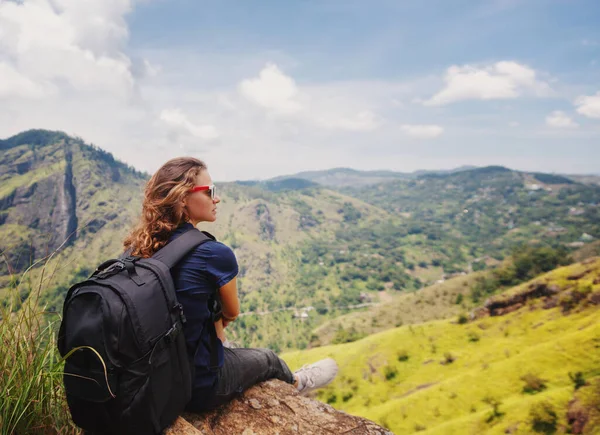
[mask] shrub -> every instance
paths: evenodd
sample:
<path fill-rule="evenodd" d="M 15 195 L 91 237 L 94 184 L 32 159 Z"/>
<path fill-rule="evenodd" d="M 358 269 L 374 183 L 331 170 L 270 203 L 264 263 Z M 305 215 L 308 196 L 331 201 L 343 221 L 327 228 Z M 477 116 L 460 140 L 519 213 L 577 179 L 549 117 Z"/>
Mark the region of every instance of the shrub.
<path fill-rule="evenodd" d="M 444 357 L 443 364 L 449 364 L 453 363 L 456 359 L 456 357 L 449 352 L 444 353 Z"/>
<path fill-rule="evenodd" d="M 486 263 L 483 261 L 477 261 L 472 264 L 472 270 L 475 272 L 485 270 L 487 267 Z"/>
<path fill-rule="evenodd" d="M 501 418 L 504 414 L 504 412 L 500 411 L 500 406 L 503 404 L 498 399 L 488 396 L 483 399 L 483 402 L 491 406 L 492 410 L 485 421 L 489 423 L 496 419 Z M 472 407 L 471 412 L 474 412 L 473 409 L 475 407 Z"/>
<path fill-rule="evenodd" d="M 530 394 L 535 394 L 544 390 L 547 388 L 546 383 L 547 381 L 532 373 L 527 373 L 520 378 L 525 384 L 523 388 L 523 392 Z"/>
<path fill-rule="evenodd" d="M 466 314 L 462 313 L 461 313 L 458 318 L 458 324 L 464 324 L 468 323 L 468 316 Z"/>
<path fill-rule="evenodd" d="M 388 381 L 393 379 L 397 376 L 398 372 L 397 368 L 388 365 L 388 366 L 385 367 L 384 372 L 385 377 Z"/>
<path fill-rule="evenodd" d="M 532 428 L 535 432 L 547 434 L 553 434 L 557 429 L 557 424 L 558 418 L 556 413 L 552 404 L 546 401 L 542 401 L 534 404 L 531 408 L 529 413 Z"/>
<path fill-rule="evenodd" d="M 335 404 L 337 401 L 337 396 L 335 392 L 331 391 L 329 391 L 326 397 L 326 403 L 331 404 Z"/>
<path fill-rule="evenodd" d="M 362 333 L 357 331 L 353 326 L 350 330 L 345 330 L 340 326 L 336 332 L 335 336 L 332 340 L 332 344 L 338 344 L 352 342 L 360 339 L 366 336 L 366 333 Z"/>
<path fill-rule="evenodd" d="M 468 334 L 468 341 L 471 342 L 477 342 L 480 340 L 480 336 L 475 332 L 474 331 L 470 331 Z"/>
<path fill-rule="evenodd" d="M 400 350 L 397 355 L 397 358 L 399 362 L 403 362 L 408 360 L 409 359 L 409 355 L 407 351 L 405 350 Z"/>
<path fill-rule="evenodd" d="M 324 301 L 320 301 L 315 304 L 315 308 L 318 314 L 323 315 L 327 314 L 328 310 L 328 308 Z"/>
<path fill-rule="evenodd" d="M 577 390 L 582 387 L 586 385 L 586 381 L 584 377 L 582 372 L 577 372 L 574 374 L 570 372 L 568 373 L 569 377 L 574 384 L 574 389 Z"/>
<path fill-rule="evenodd" d="M 455 303 L 456 305 L 460 305 L 463 301 L 463 297 L 464 298 L 462 294 L 460 293 L 459 293 L 456 298 Z"/>

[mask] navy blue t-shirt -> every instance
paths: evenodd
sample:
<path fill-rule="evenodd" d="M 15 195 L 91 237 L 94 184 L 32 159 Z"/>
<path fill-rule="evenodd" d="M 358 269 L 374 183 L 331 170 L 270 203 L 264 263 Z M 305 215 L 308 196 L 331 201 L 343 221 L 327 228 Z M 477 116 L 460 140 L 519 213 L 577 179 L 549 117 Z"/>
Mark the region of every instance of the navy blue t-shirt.
<path fill-rule="evenodd" d="M 212 390 L 216 381 L 217 373 L 210 370 L 210 357 L 211 343 L 210 339 L 211 317 L 207 301 L 210 296 L 215 294 L 219 288 L 231 281 L 238 273 L 238 265 L 233 251 L 227 246 L 220 242 L 211 240 L 204 243 L 193 250 L 188 254 L 173 268 L 172 272 L 178 301 L 182 305 L 187 322 L 184 328 L 184 332 L 189 349 L 194 349 L 198 342 L 199 347 L 194 360 L 195 372 L 194 389 Z M 169 240 L 173 240 L 183 233 L 193 228 L 192 223 L 186 223 L 181 225 L 174 231 Z M 223 366 L 223 347 L 221 341 L 217 340 L 218 366 Z"/>

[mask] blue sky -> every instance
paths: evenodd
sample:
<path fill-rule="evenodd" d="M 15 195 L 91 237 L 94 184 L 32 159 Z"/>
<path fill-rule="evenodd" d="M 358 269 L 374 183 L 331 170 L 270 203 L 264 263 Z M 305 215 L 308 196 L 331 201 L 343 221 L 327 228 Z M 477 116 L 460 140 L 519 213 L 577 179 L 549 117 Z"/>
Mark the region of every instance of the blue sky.
<path fill-rule="evenodd" d="M 140 169 L 152 171 L 169 158 L 182 154 L 205 158 L 215 180 L 262 178 L 302 171 L 343 166 L 361 169 L 388 169 L 406 171 L 473 165 L 502 164 L 516 169 L 569 173 L 600 173 L 600 2 L 590 0 L 388 1 L 304 1 L 94 0 L 25 0 L 22 4 L 0 0 L 0 103 L 6 109 L 0 116 L 0 138 L 33 127 L 59 129 L 81 136 Z"/>

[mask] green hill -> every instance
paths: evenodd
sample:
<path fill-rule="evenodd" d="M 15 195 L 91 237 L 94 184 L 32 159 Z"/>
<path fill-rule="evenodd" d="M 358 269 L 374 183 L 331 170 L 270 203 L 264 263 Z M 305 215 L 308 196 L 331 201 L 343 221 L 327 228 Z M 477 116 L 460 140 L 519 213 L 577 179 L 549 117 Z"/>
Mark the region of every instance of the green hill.
<path fill-rule="evenodd" d="M 392 292 L 386 291 L 380 293 L 380 303 L 373 304 L 361 311 L 357 311 L 342 315 L 326 322 L 313 331 L 311 345 L 314 346 L 354 341 L 365 336 L 401 325 L 421 323 L 431 320 L 444 319 L 458 315 L 465 316 L 482 301 L 497 293 L 528 280 L 544 272 L 578 261 L 582 261 L 600 254 L 600 244 L 594 241 L 570 255 L 563 249 L 553 249 L 543 246 L 519 246 L 514 249 L 511 256 L 488 270 L 456 276 L 447 280 L 440 280 L 435 284 L 414 292 Z"/>
<path fill-rule="evenodd" d="M 269 346 L 276 350 L 308 347 L 311 341 L 311 331 L 325 322 L 349 311 L 347 306 L 381 302 L 400 293 L 415 291 L 443 279 L 496 265 L 520 241 L 557 246 L 585 244 L 598 237 L 598 188 L 578 184 L 552 185 L 552 192 L 533 175 L 497 168 L 448 173 L 413 173 L 409 179 L 398 179 L 369 188 L 336 191 L 298 177 L 255 183 L 222 183 L 218 222 L 203 227 L 234 248 L 240 267 L 239 285 L 242 311 L 248 314 L 230 332 L 233 338 L 247 346 Z M 51 310 L 59 310 L 67 287 L 89 275 L 97 264 L 121 253 L 121 241 L 140 212 L 143 186 L 148 177 L 115 160 L 110 154 L 60 132 L 33 129 L 0 142 L 0 249 L 6 260 L 0 266 L 0 300 L 29 265 L 38 262 L 28 276 L 29 288 L 22 285 L 20 299 L 25 300 L 33 286 L 38 286 L 43 273 L 42 287 L 46 290 L 40 301 Z M 548 220 L 531 221 L 531 216 L 549 215 Z M 531 191 L 528 183 L 538 183 L 544 189 Z M 367 175 L 388 177 L 389 173 L 376 171 Z M 467 202 L 474 217 L 462 212 Z M 58 249 L 48 264 L 42 260 Z M 550 175 L 546 182 L 565 181 Z M 515 226 L 508 230 L 509 217 Z M 585 231 L 587 239 L 579 241 Z"/>
<path fill-rule="evenodd" d="M 442 264 L 445 271 L 466 270 L 467 260 L 486 256 L 501 258 L 517 243 L 532 243 L 536 241 L 545 241 L 552 244 L 565 244 L 577 247 L 581 244 L 600 237 L 600 188 L 596 185 L 581 184 L 564 177 L 550 174 L 528 173 L 495 166 L 445 174 L 427 174 L 413 180 L 398 180 L 373 186 L 341 190 L 346 193 L 403 218 L 402 230 L 408 234 L 425 234 L 429 246 L 442 252 L 454 250 L 451 262 Z M 457 244 L 463 248 L 463 258 L 458 254 Z"/>
<path fill-rule="evenodd" d="M 442 320 L 400 327 L 373 335 L 359 341 L 286 354 L 284 358 L 295 368 L 305 363 L 327 356 L 335 358 L 340 366 L 339 376 L 331 385 L 319 392 L 318 397 L 337 408 L 375 420 L 399 434 L 419 432 L 430 434 L 503 433 L 523 434 L 538 433 L 567 433 L 570 424 L 567 417 L 571 400 L 577 395 L 585 396 L 591 405 L 585 410 L 592 420 L 599 417 L 597 408 L 600 403 L 600 328 L 599 316 L 600 296 L 600 258 L 557 269 L 495 297 L 481 309 L 475 321 Z M 593 433 L 600 420 L 594 420 L 584 433 Z M 587 384 L 580 391 L 574 392 L 574 381 Z M 497 309 L 498 305 L 504 307 L 503 316 Z"/>

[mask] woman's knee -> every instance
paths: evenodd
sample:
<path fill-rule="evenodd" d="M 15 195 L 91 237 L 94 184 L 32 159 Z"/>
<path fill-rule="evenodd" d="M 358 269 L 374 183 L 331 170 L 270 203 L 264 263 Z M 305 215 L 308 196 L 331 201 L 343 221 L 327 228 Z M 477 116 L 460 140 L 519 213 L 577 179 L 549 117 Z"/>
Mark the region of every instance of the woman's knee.
<path fill-rule="evenodd" d="M 271 367 L 276 365 L 279 364 L 279 358 L 275 352 L 270 349 L 263 349 L 263 353 L 268 363 Z"/>

